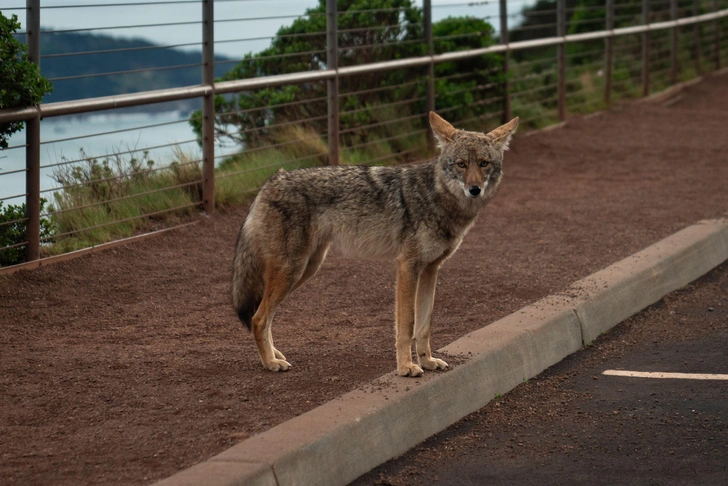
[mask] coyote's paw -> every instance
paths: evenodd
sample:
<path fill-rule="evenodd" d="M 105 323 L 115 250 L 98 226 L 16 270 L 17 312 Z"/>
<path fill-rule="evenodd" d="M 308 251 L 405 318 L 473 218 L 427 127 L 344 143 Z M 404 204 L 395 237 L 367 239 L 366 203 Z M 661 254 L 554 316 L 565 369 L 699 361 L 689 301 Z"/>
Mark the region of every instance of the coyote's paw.
<path fill-rule="evenodd" d="M 421 364 L 424 369 L 429 370 L 445 370 L 449 368 L 449 366 L 445 361 L 436 358 L 432 358 L 428 360 L 422 360 Z"/>
<path fill-rule="evenodd" d="M 291 368 L 291 364 L 284 360 L 280 359 L 274 359 L 269 363 L 264 366 L 270 371 L 287 371 Z"/>
<path fill-rule="evenodd" d="M 414 377 L 418 377 L 422 375 L 423 371 L 421 367 L 413 363 L 409 363 L 411 364 L 401 366 L 397 369 L 400 376 L 407 377 L 405 376 Z"/>
<path fill-rule="evenodd" d="M 274 354 L 275 358 L 281 360 L 286 361 L 286 359 L 284 355 L 278 350 L 274 348 Z"/>

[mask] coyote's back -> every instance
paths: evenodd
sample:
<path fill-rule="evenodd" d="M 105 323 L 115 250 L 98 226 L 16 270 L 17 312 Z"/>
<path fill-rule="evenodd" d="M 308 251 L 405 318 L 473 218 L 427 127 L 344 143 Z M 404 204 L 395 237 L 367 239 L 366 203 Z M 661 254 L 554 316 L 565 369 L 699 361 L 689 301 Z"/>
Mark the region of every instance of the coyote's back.
<path fill-rule="evenodd" d="M 332 245 L 348 256 L 397 259 L 398 264 L 397 299 L 397 361 L 400 374 L 418 376 L 423 370 L 412 362 L 411 343 L 415 337 L 419 362 L 426 369 L 446 369 L 446 362 L 431 357 L 429 345 L 430 322 L 436 277 L 440 264 L 455 251 L 480 211 L 494 195 L 501 181 L 503 152 L 518 123 L 517 119 L 487 134 L 457 130 L 432 112 L 429 119 L 443 151 L 436 161 L 409 167 L 321 167 L 276 173 L 260 190 L 239 233 L 234 260 L 232 294 L 234 306 L 241 320 L 253 332 L 263 365 L 273 371 L 290 369 L 290 365 L 273 345 L 270 329 L 275 310 L 285 297 L 316 273 Z"/>

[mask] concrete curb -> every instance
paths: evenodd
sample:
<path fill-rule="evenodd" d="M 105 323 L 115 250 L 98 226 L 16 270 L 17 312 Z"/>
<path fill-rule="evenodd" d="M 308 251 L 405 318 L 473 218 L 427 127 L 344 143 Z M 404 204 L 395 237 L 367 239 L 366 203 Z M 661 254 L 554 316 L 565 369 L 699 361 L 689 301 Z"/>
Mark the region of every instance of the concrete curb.
<path fill-rule="evenodd" d="M 380 464 L 401 454 L 470 413 L 480 409 L 498 394 L 503 394 L 566 357 L 620 322 L 701 276 L 728 259 L 728 219 L 698 223 L 574 284 L 565 292 L 548 297 L 461 338 L 439 351 L 464 356 L 466 361 L 445 373 L 427 373 L 421 379 L 401 378 L 391 373 L 364 387 L 351 392 L 243 442 L 204 462 L 157 483 L 161 486 L 214 485 L 244 485 L 346 484 Z"/>

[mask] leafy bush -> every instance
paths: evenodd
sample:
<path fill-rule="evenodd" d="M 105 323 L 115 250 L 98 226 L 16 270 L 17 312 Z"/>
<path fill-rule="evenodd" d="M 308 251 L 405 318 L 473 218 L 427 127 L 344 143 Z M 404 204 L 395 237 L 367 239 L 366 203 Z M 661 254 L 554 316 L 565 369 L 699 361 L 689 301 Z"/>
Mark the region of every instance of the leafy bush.
<path fill-rule="evenodd" d="M 8 19 L 0 11 L 0 109 L 6 108 L 21 107 L 39 104 L 44 95 L 52 91 L 52 86 L 48 80 L 41 75 L 37 65 L 27 60 L 26 46 L 17 40 L 14 34 L 21 26 L 16 15 Z M 23 122 L 12 122 L 10 123 L 0 124 L 0 148 L 7 148 L 9 136 L 23 128 Z"/>
<path fill-rule="evenodd" d="M 26 252 L 24 242 L 26 242 L 26 226 L 25 222 L 27 215 L 26 204 L 16 205 L 9 205 L 3 208 L 3 202 L 0 200 L 0 247 L 5 249 L 0 250 L 0 266 L 8 266 L 18 264 L 24 262 Z M 41 231 L 40 232 L 41 239 L 50 237 L 55 233 L 53 225 L 49 220 L 42 218 L 40 224 Z M 46 200 L 41 198 L 41 213 L 46 204 Z M 6 248 L 4 247 L 13 246 L 12 248 Z"/>
<path fill-rule="evenodd" d="M 81 158 L 85 160 L 78 164 L 57 167 L 52 176 L 62 188 L 54 193 L 54 202 L 50 209 L 55 226 L 60 234 L 64 234 L 48 252 L 56 253 L 106 242 L 116 238 L 129 236 L 154 219 L 167 221 L 190 213 L 192 209 L 188 204 L 199 201 L 201 174 L 199 161 L 186 156 L 181 152 L 175 153 L 175 160 L 169 165 L 157 168 L 147 151 L 120 151 L 100 159 L 91 157 L 81 150 Z M 151 213 L 162 213 L 154 216 L 144 216 Z"/>

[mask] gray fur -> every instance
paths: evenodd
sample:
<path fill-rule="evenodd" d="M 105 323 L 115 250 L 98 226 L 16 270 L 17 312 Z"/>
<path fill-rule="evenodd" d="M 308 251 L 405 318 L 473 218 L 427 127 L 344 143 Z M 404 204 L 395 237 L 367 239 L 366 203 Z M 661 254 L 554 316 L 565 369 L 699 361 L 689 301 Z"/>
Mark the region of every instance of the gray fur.
<path fill-rule="evenodd" d="M 278 172 L 265 183 L 253 203 L 239 236 L 234 260 L 232 293 L 234 306 L 243 322 L 254 331 L 264 366 L 272 370 L 287 370 L 290 366 L 272 346 L 270 324 L 276 307 L 289 293 L 315 274 L 330 246 L 336 247 L 347 256 L 380 259 L 397 259 L 403 280 L 411 274 L 415 282 L 427 267 L 436 273 L 438 265 L 456 250 L 480 211 L 495 194 L 502 180 L 503 153 L 518 124 L 517 119 L 487 134 L 457 130 L 433 113 L 429 118 L 442 147 L 441 155 L 435 160 L 418 165 L 405 167 L 333 166 Z M 400 373 L 415 376 L 423 370 L 409 366 L 399 343 L 400 326 L 412 326 L 398 322 L 398 364 Z M 446 363 L 430 358 L 428 342 L 427 360 Z"/>

